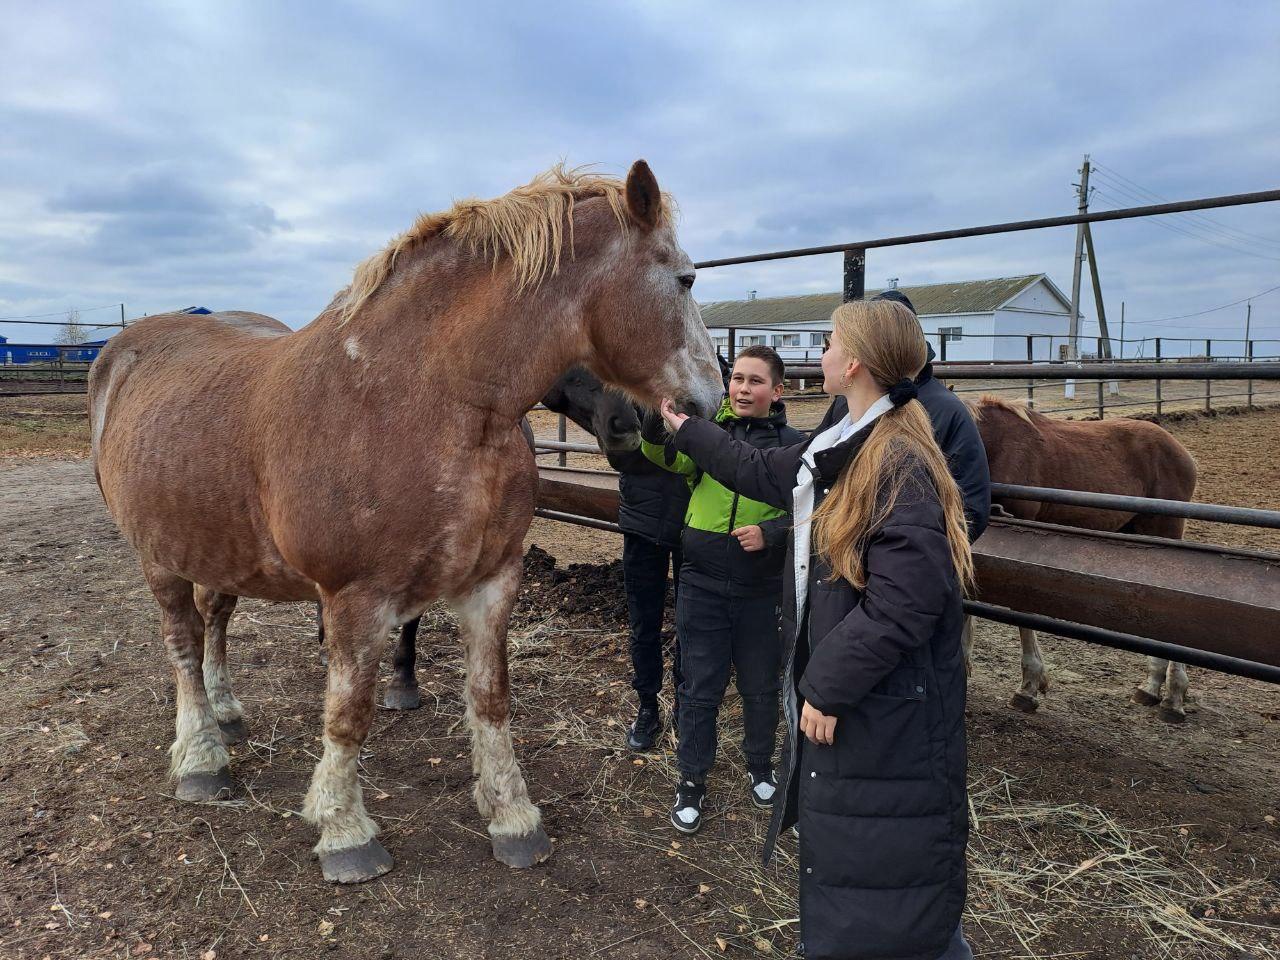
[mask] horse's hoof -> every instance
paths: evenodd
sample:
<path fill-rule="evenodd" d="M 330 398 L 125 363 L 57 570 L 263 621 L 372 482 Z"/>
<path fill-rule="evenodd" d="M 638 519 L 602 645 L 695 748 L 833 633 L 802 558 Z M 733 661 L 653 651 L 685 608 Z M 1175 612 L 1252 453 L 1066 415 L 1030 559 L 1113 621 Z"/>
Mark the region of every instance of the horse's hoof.
<path fill-rule="evenodd" d="M 384 708 L 392 710 L 414 710 L 420 708 L 420 693 L 417 685 L 407 686 L 392 684 L 386 688 L 383 703 Z"/>
<path fill-rule="evenodd" d="M 1160 697 L 1154 696 L 1141 688 L 1135 688 L 1132 695 L 1133 702 L 1140 705 L 1149 707 L 1157 705 L 1161 702 Z"/>
<path fill-rule="evenodd" d="M 527 868 L 548 860 L 552 854 L 552 843 L 543 828 L 539 827 L 530 833 L 521 835 L 500 835 L 492 836 L 492 847 L 494 858 L 512 868 Z"/>
<path fill-rule="evenodd" d="M 181 776 L 176 780 L 175 795 L 179 800 L 186 802 L 207 802 L 228 799 L 232 796 L 233 788 L 228 767 L 224 767 L 213 773 L 194 773 Z"/>
<path fill-rule="evenodd" d="M 242 716 L 229 721 L 218 723 L 225 746 L 232 746 L 243 742 L 248 739 L 248 728 Z"/>
<path fill-rule="evenodd" d="M 1019 692 L 1013 695 L 1008 704 L 1013 708 L 1028 714 L 1036 712 L 1038 708 L 1038 701 L 1034 698 L 1023 693 Z"/>
<path fill-rule="evenodd" d="M 1158 711 L 1158 715 L 1161 720 L 1170 724 L 1181 724 L 1185 722 L 1186 718 L 1186 712 L 1162 706 Z"/>
<path fill-rule="evenodd" d="M 372 839 L 361 846 L 339 850 L 319 853 L 319 859 L 325 880 L 331 883 L 350 884 L 365 882 L 386 874 L 394 865 L 394 859 L 376 839 Z"/>

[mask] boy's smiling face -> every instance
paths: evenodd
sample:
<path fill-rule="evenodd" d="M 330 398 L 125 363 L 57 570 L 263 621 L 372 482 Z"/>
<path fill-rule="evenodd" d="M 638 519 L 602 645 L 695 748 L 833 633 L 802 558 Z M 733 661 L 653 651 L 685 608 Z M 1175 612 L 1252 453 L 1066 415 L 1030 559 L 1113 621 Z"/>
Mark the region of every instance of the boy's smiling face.
<path fill-rule="evenodd" d="M 773 381 L 770 367 L 764 360 L 754 357 L 742 357 L 735 361 L 729 383 L 728 394 L 733 412 L 739 417 L 764 417 L 768 415 L 771 405 L 782 397 L 783 383 Z"/>

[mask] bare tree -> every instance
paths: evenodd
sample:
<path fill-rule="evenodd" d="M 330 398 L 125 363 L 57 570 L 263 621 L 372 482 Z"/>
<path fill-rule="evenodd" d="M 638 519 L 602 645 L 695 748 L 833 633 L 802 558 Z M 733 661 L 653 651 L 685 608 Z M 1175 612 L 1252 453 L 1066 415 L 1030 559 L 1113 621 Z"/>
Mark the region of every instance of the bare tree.
<path fill-rule="evenodd" d="M 89 330 L 80 323 L 80 315 L 78 310 L 72 309 L 67 312 L 66 320 L 56 338 L 56 343 L 64 345 L 78 345 L 89 341 Z"/>

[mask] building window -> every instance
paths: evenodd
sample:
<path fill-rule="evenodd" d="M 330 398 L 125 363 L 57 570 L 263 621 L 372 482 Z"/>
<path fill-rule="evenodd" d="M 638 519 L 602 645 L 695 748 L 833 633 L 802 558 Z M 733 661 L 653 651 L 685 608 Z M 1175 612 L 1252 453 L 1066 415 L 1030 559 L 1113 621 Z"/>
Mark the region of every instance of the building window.
<path fill-rule="evenodd" d="M 742 337 L 740 342 L 742 346 L 761 346 L 765 345 L 765 337 L 762 335 L 751 335 Z"/>
<path fill-rule="evenodd" d="M 953 342 L 960 342 L 963 338 L 963 332 L 962 327 L 938 327 L 938 334 L 942 342 L 952 341 Z"/>
<path fill-rule="evenodd" d="M 818 332 L 818 333 L 809 333 L 809 346 L 814 347 L 823 347 L 825 334 Z"/>
<path fill-rule="evenodd" d="M 800 334 L 784 334 L 782 337 L 782 347 L 800 347 Z"/>
<path fill-rule="evenodd" d="M 783 336 L 775 334 L 770 336 L 770 346 L 776 349 L 783 345 Z"/>
<path fill-rule="evenodd" d="M 723 352 L 727 348 L 728 342 L 728 336 L 718 336 L 713 338 L 713 343 L 717 351 Z"/>

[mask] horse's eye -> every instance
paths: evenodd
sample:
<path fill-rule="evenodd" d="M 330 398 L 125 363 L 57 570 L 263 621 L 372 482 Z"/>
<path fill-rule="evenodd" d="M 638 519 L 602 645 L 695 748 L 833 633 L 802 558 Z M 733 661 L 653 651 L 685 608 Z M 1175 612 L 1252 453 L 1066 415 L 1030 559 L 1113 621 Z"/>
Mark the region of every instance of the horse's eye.
<path fill-rule="evenodd" d="M 678 275 L 679 284 L 687 290 L 689 290 L 693 287 L 696 276 L 694 272 L 689 272 Z"/>

